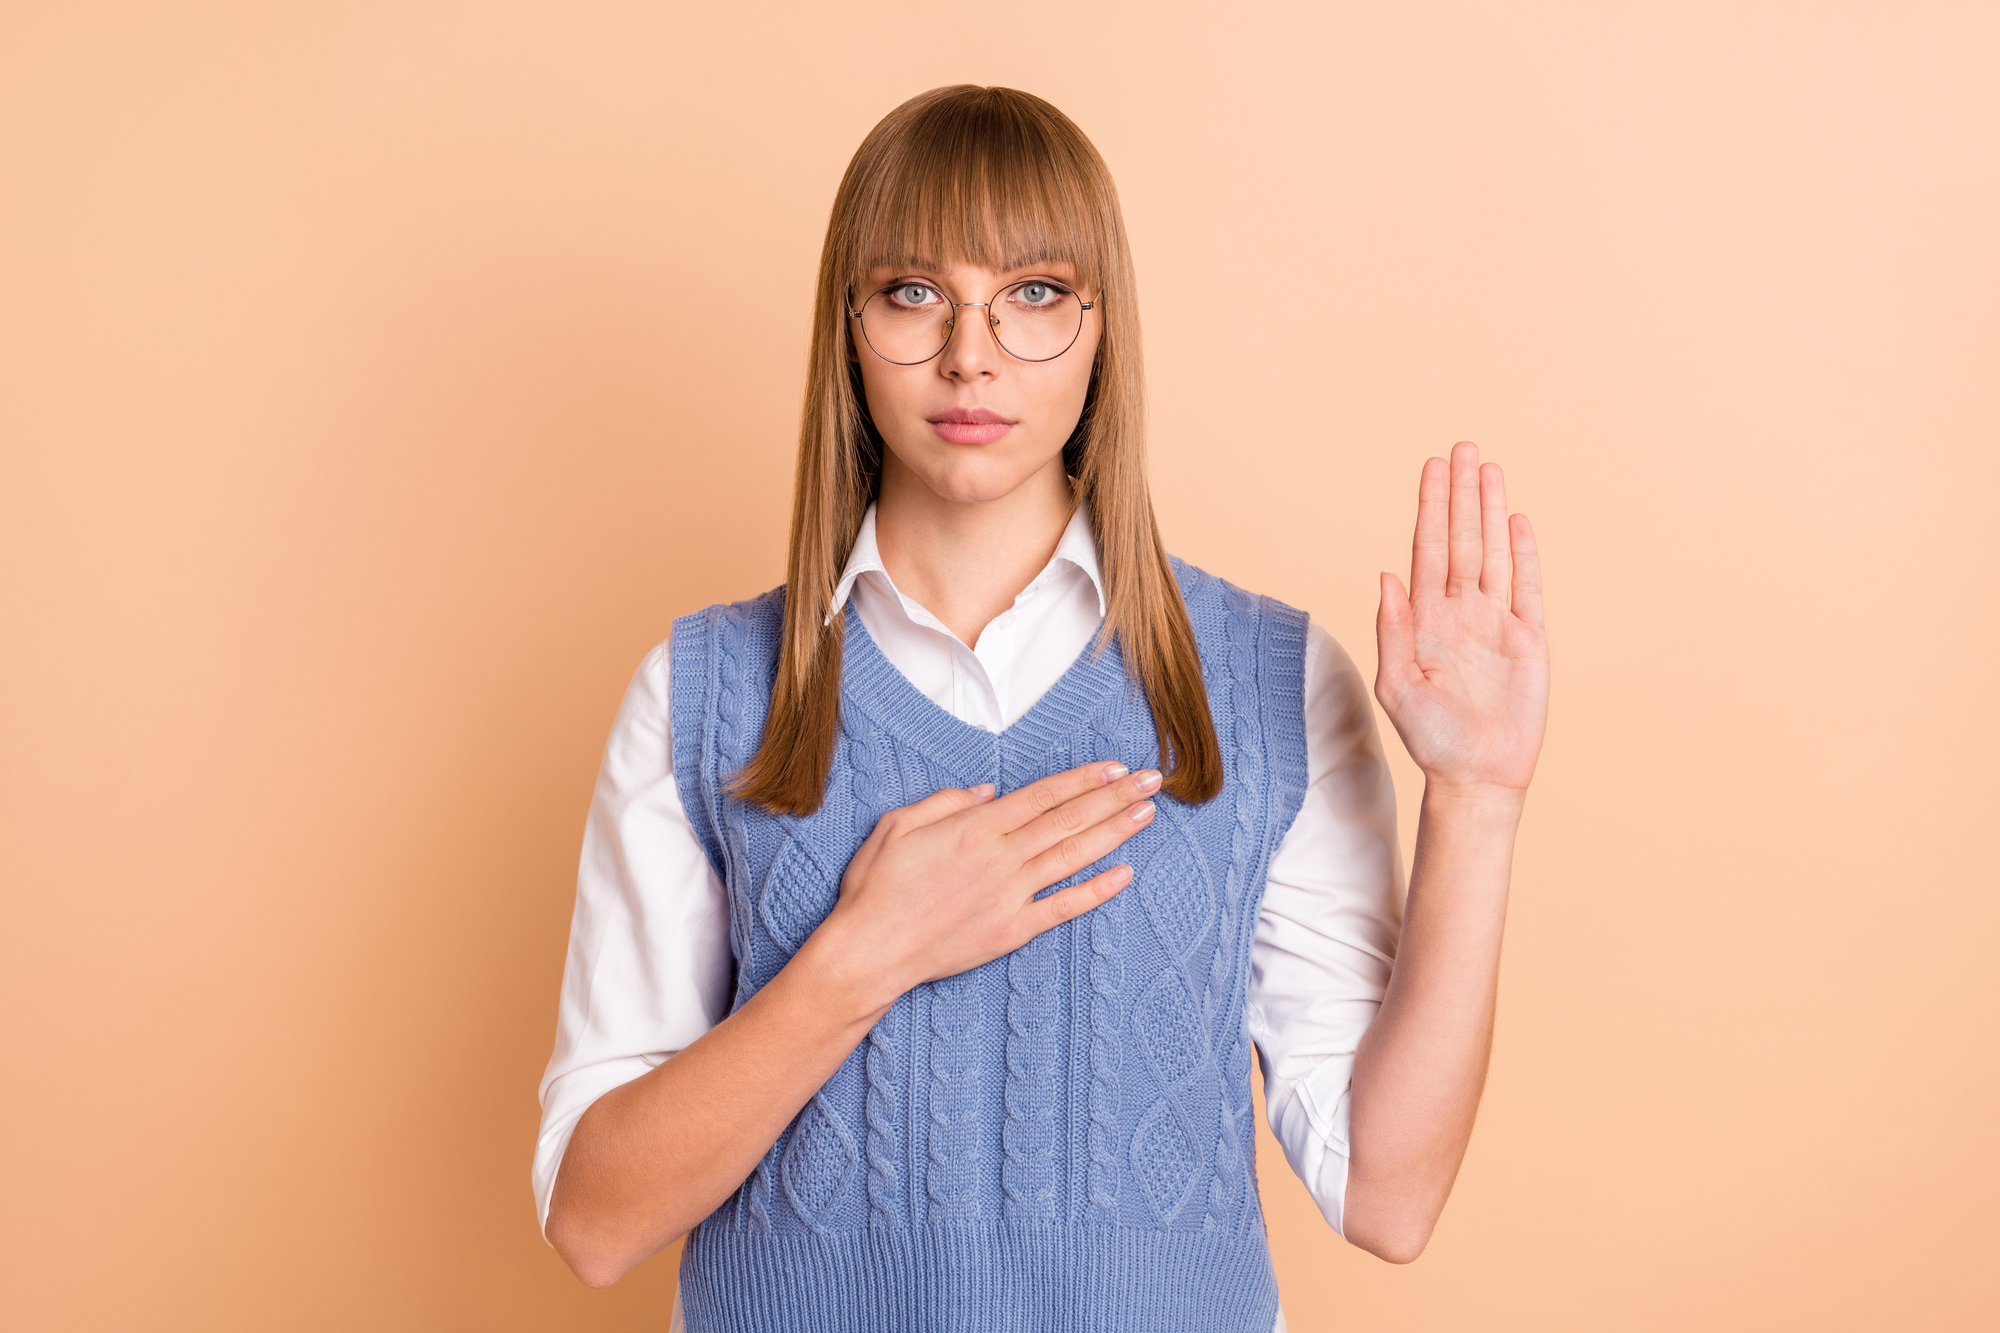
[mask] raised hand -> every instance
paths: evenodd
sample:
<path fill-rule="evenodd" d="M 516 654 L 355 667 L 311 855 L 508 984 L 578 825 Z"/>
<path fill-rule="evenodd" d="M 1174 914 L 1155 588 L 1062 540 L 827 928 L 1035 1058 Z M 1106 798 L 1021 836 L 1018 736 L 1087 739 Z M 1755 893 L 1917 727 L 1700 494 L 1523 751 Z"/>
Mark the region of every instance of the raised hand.
<path fill-rule="evenodd" d="M 1489 1066 L 1501 946 L 1516 832 L 1544 731 L 1549 677 L 1538 558 L 1532 529 L 1524 515 L 1508 515 L 1500 468 L 1479 463 L 1476 447 L 1461 441 L 1448 461 L 1432 457 L 1422 471 L 1409 592 L 1393 574 L 1382 574 L 1376 695 L 1426 779 L 1401 934 L 1384 1000 L 1357 1049 L 1351 1092 L 1349 1175 L 1342 1232 L 1351 1242 L 1395 1263 L 1409 1262 L 1424 1250 L 1462 1162 Z"/>
<path fill-rule="evenodd" d="M 1108 854 L 1152 822 L 1155 806 L 1147 799 L 1162 782 L 1154 769 L 1131 774 L 1117 763 L 1095 762 L 1046 778 L 995 800 L 991 788 L 947 789 L 884 815 L 849 863 L 835 908 L 823 924 L 848 959 L 861 960 L 889 1000 L 918 983 L 957 974 L 1017 949 L 1034 936 L 1105 901 L 1131 881 L 1131 869 L 1123 864 L 1044 899 L 1033 896 Z"/>
<path fill-rule="evenodd" d="M 1432 457 L 1422 469 L 1409 592 L 1393 573 L 1383 573 L 1377 626 L 1379 658 L 1375 694 L 1428 782 L 1448 790 L 1525 790 L 1535 768 L 1545 725 L 1549 670 L 1542 612 L 1540 568 L 1533 531 L 1525 515 L 1508 516 L 1502 473 L 1496 464 L 1480 465 L 1475 445 L 1460 441 L 1448 461 Z"/>

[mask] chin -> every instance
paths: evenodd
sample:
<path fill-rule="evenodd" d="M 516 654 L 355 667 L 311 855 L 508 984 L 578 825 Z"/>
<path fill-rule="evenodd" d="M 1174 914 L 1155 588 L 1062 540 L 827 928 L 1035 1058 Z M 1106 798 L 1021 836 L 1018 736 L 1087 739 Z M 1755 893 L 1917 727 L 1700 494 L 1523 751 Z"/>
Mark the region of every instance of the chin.
<path fill-rule="evenodd" d="M 1039 467 L 973 452 L 966 446 L 956 446 L 967 451 L 955 457 L 949 454 L 928 458 L 921 469 L 914 469 L 931 491 L 946 501 L 962 504 L 977 504 L 1003 499 L 1017 490 L 1039 471 Z"/>
<path fill-rule="evenodd" d="M 994 476 L 981 470 L 970 473 L 955 471 L 927 479 L 932 490 L 943 499 L 958 504 L 976 504 L 1002 500 L 1019 488 L 1028 479 L 1022 475 Z"/>

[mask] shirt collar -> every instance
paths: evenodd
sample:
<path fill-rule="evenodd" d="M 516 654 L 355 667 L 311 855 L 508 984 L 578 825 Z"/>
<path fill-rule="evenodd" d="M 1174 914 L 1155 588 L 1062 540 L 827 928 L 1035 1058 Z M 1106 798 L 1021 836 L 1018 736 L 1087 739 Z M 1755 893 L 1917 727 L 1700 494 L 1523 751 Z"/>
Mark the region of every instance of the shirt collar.
<path fill-rule="evenodd" d="M 1106 613 L 1106 597 L 1087 505 L 1079 501 L 1059 540 L 1049 563 L 1023 591 L 1024 596 L 1045 584 L 1066 565 L 1082 571 L 1089 579 L 1096 593 L 1100 618 Z M 893 582 L 882 562 L 876 535 L 876 506 L 872 501 L 865 514 L 848 559 L 836 587 L 826 619 L 827 623 L 844 608 L 856 580 L 865 573 L 876 572 L 893 588 Z"/>

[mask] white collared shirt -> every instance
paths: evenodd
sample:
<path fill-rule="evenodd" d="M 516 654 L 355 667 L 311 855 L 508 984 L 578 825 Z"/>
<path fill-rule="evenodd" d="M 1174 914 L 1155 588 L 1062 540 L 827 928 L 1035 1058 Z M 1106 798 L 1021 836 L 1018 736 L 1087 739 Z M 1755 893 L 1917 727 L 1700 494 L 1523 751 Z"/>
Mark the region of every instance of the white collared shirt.
<path fill-rule="evenodd" d="M 1106 612 L 1093 537 L 1085 509 L 1080 505 L 1066 527 L 1049 562 L 1005 610 L 981 629 L 976 645 L 968 649 L 932 612 L 897 591 L 880 558 L 871 504 L 834 595 L 832 613 L 839 613 L 851 595 L 861 620 L 886 657 L 927 697 L 962 721 L 997 733 L 1024 714 L 1067 670 L 1096 634 Z"/>
<path fill-rule="evenodd" d="M 1368 690 L 1348 655 L 1316 624 L 1308 627 L 1303 668 L 1308 787 L 1299 814 L 1272 856 L 1252 947 L 1246 1019 L 1265 1072 L 1267 1119 L 1287 1158 L 1334 1229 L 1340 1231 L 1348 1170 L 1349 1094 L 1355 1051 L 1384 994 L 1401 928 L 1404 884 L 1391 783 Z M 639 665 L 614 723 L 587 819 L 555 1047 L 540 1087 L 543 1116 L 532 1174 L 543 1227 L 561 1159 L 579 1116 L 599 1095 L 658 1066 L 727 1015 L 731 972 L 727 895 L 684 813 L 674 773 L 669 701 L 669 643 L 661 643 Z M 851 598 L 863 624 L 887 659 L 938 705 L 968 723 L 998 731 L 1024 715 L 1095 637 L 1106 608 L 1088 513 L 1079 505 L 1046 567 L 968 648 L 925 608 L 898 592 L 880 558 L 871 504 L 836 590 L 835 612 Z M 677 1296 L 670 1333 L 683 1327 Z"/>

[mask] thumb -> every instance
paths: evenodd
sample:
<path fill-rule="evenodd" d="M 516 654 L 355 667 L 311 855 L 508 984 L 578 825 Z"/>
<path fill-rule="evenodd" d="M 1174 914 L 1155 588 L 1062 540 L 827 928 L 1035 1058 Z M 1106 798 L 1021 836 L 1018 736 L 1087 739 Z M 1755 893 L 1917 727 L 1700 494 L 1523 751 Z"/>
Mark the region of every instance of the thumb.
<path fill-rule="evenodd" d="M 1381 598 L 1376 622 L 1378 665 L 1376 689 L 1379 697 L 1385 689 L 1398 693 L 1412 672 L 1417 672 L 1413 608 L 1400 579 L 1393 573 L 1385 571 L 1380 576 Z"/>

